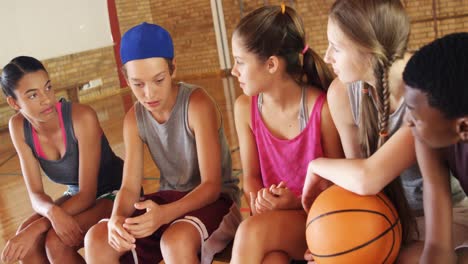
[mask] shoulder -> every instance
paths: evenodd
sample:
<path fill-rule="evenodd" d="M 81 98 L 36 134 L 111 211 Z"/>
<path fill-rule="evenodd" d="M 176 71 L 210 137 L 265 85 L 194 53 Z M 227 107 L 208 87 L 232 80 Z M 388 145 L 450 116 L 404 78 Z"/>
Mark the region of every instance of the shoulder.
<path fill-rule="evenodd" d="M 198 108 L 210 107 L 210 106 L 214 107 L 215 106 L 215 102 L 214 101 L 203 88 L 198 87 L 194 89 L 190 95 L 189 100 L 189 108 L 195 108 L 192 110 L 196 110 Z"/>
<path fill-rule="evenodd" d="M 187 112 L 189 123 L 190 129 L 194 129 L 195 127 L 199 127 L 202 123 L 206 125 L 207 124 L 215 124 L 220 123 L 221 115 L 217 109 L 215 101 L 211 97 L 203 88 L 194 89 L 190 95 Z M 219 127 L 215 125 L 214 127 Z"/>
<path fill-rule="evenodd" d="M 71 115 L 73 126 L 74 131 L 75 129 L 75 135 L 79 137 L 80 134 L 84 133 L 86 134 L 92 131 L 101 131 L 101 126 L 98 119 L 96 112 L 94 109 L 87 105 L 75 103 L 70 104 L 71 111 Z M 65 115 L 64 118 L 68 118 Z"/>
<path fill-rule="evenodd" d="M 193 116 L 194 115 L 199 116 L 197 115 L 211 114 L 211 113 L 216 115 L 216 104 L 215 102 L 207 92 L 202 88 L 195 88 L 190 95 L 189 101 L 188 114 Z"/>
<path fill-rule="evenodd" d="M 18 112 L 11 116 L 9 120 L 9 128 L 12 129 L 12 128 L 14 129 L 19 126 L 23 127 L 24 117 L 21 113 Z"/>
<path fill-rule="evenodd" d="M 188 109 L 188 115 L 190 127 L 193 128 L 193 125 L 199 123 L 205 123 L 206 120 L 215 120 L 215 122 L 219 122 L 221 114 L 218 113 L 215 101 L 211 97 L 204 89 L 199 87 L 193 91 L 190 95 Z"/>
<path fill-rule="evenodd" d="M 242 94 L 236 99 L 234 107 L 236 113 L 250 113 L 250 109 L 252 101 L 252 97 Z"/>
<path fill-rule="evenodd" d="M 343 124 L 354 125 L 354 119 L 350 101 L 348 93 L 348 89 L 347 86 L 336 78 L 332 83 L 328 89 L 327 96 L 328 108 L 332 115 L 335 121 Z"/>
<path fill-rule="evenodd" d="M 76 137 L 80 142 L 80 139 L 87 141 L 89 141 L 93 139 L 100 138 L 102 131 L 97 115 L 93 108 L 89 106 L 77 103 L 73 103 L 71 106 L 72 112 L 71 116 L 73 125 L 73 129 Z"/>
<path fill-rule="evenodd" d="M 98 118 L 96 113 L 94 109 L 91 107 L 87 105 L 75 103 L 71 103 L 71 110 L 73 123 L 76 127 L 76 125 L 81 125 L 88 126 L 91 124 L 96 124 L 97 121 L 98 123 Z"/>
<path fill-rule="evenodd" d="M 327 92 L 327 99 L 330 103 L 330 105 L 337 105 L 348 104 L 349 106 L 349 98 L 346 85 L 342 83 L 337 77 L 331 84 Z"/>
<path fill-rule="evenodd" d="M 124 120 L 124 127 L 131 126 L 135 126 L 136 128 L 136 112 L 135 107 L 136 109 L 135 103 L 127 112 L 125 115 Z"/>
<path fill-rule="evenodd" d="M 18 112 L 11 116 L 9 120 L 9 132 L 11 137 L 15 139 L 19 139 L 20 138 L 24 139 L 24 128 L 23 126 L 25 118 L 24 117 L 21 113 Z"/>
<path fill-rule="evenodd" d="M 241 123 L 248 123 L 250 127 L 251 125 L 251 115 L 252 115 L 251 111 L 252 97 L 242 94 L 236 99 L 234 107 L 234 119 L 237 126 Z"/>
<path fill-rule="evenodd" d="M 308 107 L 309 111 L 313 111 L 312 110 L 319 97 L 323 94 L 325 94 L 325 92 L 319 88 L 314 86 L 307 86 L 305 91 L 305 97 L 307 104 L 307 109 Z"/>
<path fill-rule="evenodd" d="M 136 112 L 136 104 L 134 104 L 127 112 L 125 115 L 123 122 L 123 133 L 124 141 L 135 138 L 139 138 L 141 134 L 140 133 L 138 126 Z M 145 135 L 146 134 L 144 131 L 140 131 Z M 150 133 L 152 132 L 147 132 Z"/>

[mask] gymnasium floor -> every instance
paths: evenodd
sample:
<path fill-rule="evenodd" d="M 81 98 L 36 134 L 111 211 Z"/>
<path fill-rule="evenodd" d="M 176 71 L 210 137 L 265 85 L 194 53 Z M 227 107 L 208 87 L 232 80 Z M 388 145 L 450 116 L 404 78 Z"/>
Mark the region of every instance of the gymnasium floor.
<path fill-rule="evenodd" d="M 18 157 L 11 142 L 8 131 L 0 131 L 0 250 L 3 250 L 6 243 L 14 234 L 20 223 L 33 212 L 22 176 Z M 241 167 L 234 122 L 233 107 L 235 100 L 242 92 L 237 83 L 232 77 L 224 78 L 212 78 L 188 80 L 183 81 L 203 86 L 216 101 L 223 115 L 225 133 L 232 152 L 233 170 L 241 176 Z M 122 135 L 122 124 L 125 113 L 134 101 L 129 91 L 118 95 L 89 103 L 97 112 L 102 127 L 115 153 L 123 158 L 125 153 Z M 144 178 L 143 182 L 145 193 L 150 193 L 158 190 L 158 182 L 159 172 L 151 159 L 149 152 L 145 149 L 144 164 Z M 53 183 L 44 177 L 43 182 L 46 192 L 54 198 L 59 197 L 66 188 Z M 245 218 L 247 216 L 248 208 L 243 200 L 242 212 Z M 218 259 L 212 263 L 226 263 Z"/>

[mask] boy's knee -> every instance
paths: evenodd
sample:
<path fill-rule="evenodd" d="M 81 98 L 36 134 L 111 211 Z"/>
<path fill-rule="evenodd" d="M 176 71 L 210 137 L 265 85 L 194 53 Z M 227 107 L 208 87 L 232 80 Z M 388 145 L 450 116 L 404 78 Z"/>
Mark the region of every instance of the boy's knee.
<path fill-rule="evenodd" d="M 86 263 L 117 263 L 120 256 L 118 252 L 111 247 L 108 242 L 108 235 L 107 222 L 100 222 L 95 225 L 89 229 L 84 239 L 85 255 Z"/>
<path fill-rule="evenodd" d="M 160 245 L 163 255 L 169 254 L 170 253 L 179 252 L 182 250 L 188 250 L 188 248 L 189 244 L 184 244 L 188 241 L 182 236 L 178 238 L 174 236 L 167 236 L 163 235 L 161 239 Z"/>
<path fill-rule="evenodd" d="M 101 246 L 105 243 L 107 244 L 108 235 L 107 222 L 102 222 L 95 225 L 89 229 L 85 236 L 84 242 L 86 250 L 89 250 L 96 249 Z"/>
<path fill-rule="evenodd" d="M 201 240 L 199 233 L 198 235 L 198 230 L 195 230 L 196 233 L 192 232 L 185 232 L 181 229 L 174 228 L 170 228 L 164 232 L 161 238 L 160 246 L 163 254 L 164 255 L 185 251 L 186 253 L 195 252 L 195 255 L 199 251 Z"/>

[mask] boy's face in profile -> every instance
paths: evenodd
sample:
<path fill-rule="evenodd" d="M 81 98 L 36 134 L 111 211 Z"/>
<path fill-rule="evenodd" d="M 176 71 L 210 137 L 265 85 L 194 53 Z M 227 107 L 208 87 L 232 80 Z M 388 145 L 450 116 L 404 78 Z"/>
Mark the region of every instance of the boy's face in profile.
<path fill-rule="evenodd" d="M 449 146 L 457 143 L 460 139 L 457 132 L 457 119 L 447 119 L 441 111 L 429 105 L 428 98 L 421 90 L 413 88 L 405 84 L 405 101 L 407 106 L 408 112 L 406 116 L 406 120 L 412 129 L 412 132 L 415 138 L 423 142 L 433 148 L 440 148 Z"/>
<path fill-rule="evenodd" d="M 156 111 L 160 111 L 166 109 L 166 105 L 169 97 L 170 97 L 172 89 L 172 78 L 173 72 L 169 68 L 168 62 L 163 58 L 148 58 L 146 59 L 136 60 L 130 61 L 125 64 L 125 68 L 127 80 L 129 86 L 140 103 L 151 112 Z"/>

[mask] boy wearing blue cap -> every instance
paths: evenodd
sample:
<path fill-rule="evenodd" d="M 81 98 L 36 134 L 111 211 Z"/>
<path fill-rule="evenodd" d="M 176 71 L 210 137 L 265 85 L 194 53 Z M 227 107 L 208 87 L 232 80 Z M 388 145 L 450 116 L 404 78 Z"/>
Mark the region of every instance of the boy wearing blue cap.
<path fill-rule="evenodd" d="M 172 80 L 175 74 L 175 64 L 172 40 L 168 32 L 158 25 L 143 23 L 132 28 L 122 36 L 120 53 L 127 82 L 138 101 L 134 105 L 127 113 L 124 122 L 124 140 L 126 150 L 123 181 L 120 192 L 118 193 L 110 220 L 96 225 L 88 233 L 85 240 L 85 251 L 87 263 L 116 263 L 120 261 L 124 263 L 158 263 L 164 259 L 165 263 L 211 263 L 214 254 L 222 250 L 233 238 L 241 217 L 237 206 L 239 199 L 238 179 L 231 174 L 231 157 L 223 129 L 221 115 L 212 99 L 200 88 L 184 83 L 173 85 Z M 160 170 L 160 191 L 147 195 L 139 199 L 143 169 L 143 156 L 144 144 L 146 144 L 154 161 Z"/>

